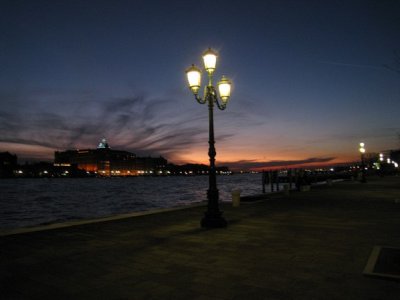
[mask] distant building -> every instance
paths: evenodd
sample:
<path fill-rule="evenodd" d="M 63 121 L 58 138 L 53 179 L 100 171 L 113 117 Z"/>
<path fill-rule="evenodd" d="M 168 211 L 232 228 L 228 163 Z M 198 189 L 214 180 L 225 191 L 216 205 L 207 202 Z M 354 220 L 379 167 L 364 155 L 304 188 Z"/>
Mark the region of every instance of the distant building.
<path fill-rule="evenodd" d="M 388 155 L 391 160 L 396 162 L 400 164 L 400 150 L 390 150 Z"/>
<path fill-rule="evenodd" d="M 17 156 L 12 154 L 8 152 L 0 152 L 0 178 L 3 177 L 12 177 L 14 171 L 17 166 Z"/>
<path fill-rule="evenodd" d="M 83 169 L 87 172 L 96 174 L 100 176 L 125 176 L 148 175 L 160 175 L 164 174 L 165 167 L 168 161 L 162 157 L 156 158 L 149 157 L 141 158 L 130 152 L 110 149 L 110 148 L 105 138 L 98 145 L 97 149 L 69 150 L 61 152 L 57 151 L 55 153 L 54 166 L 69 166 L 76 165 L 79 169 Z"/>

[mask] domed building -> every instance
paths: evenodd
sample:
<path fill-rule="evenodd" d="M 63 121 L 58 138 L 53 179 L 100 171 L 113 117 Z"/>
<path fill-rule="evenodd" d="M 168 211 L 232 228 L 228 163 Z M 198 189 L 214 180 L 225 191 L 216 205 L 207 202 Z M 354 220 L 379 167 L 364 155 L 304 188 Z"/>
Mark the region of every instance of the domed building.
<path fill-rule="evenodd" d="M 160 175 L 164 174 L 167 163 L 166 159 L 160 156 L 159 158 L 145 157 L 138 157 L 133 153 L 127 151 L 115 150 L 110 148 L 105 138 L 103 138 L 98 145 L 96 149 L 83 149 L 60 151 L 55 152 L 54 166 L 70 166 L 74 165 L 81 169 L 99 176 L 126 176 L 149 175 Z"/>

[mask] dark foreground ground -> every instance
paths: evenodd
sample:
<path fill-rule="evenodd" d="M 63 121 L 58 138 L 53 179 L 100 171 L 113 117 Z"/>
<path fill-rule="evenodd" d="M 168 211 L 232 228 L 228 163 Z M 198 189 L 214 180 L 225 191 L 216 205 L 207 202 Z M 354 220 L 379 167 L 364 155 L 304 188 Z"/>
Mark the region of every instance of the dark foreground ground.
<path fill-rule="evenodd" d="M 375 245 L 400 247 L 400 177 L 370 179 L 366 184 L 355 182 L 345 182 L 317 188 L 307 192 L 292 193 L 289 197 L 274 195 L 268 200 L 242 205 L 238 208 L 224 207 L 224 214 L 229 223 L 226 229 L 203 230 L 199 228 L 199 221 L 204 211 L 203 207 L 194 208 L 124 219 L 0 237 L 0 299 L 400 299 L 400 282 L 364 276 L 363 270 Z"/>

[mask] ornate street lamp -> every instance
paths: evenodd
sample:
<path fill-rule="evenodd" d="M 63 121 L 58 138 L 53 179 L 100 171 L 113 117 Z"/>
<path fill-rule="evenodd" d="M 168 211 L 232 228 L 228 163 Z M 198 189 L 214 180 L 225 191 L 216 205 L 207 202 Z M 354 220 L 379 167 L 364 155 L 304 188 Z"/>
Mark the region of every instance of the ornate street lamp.
<path fill-rule="evenodd" d="M 361 160 L 362 176 L 361 181 L 362 183 L 366 183 L 365 165 L 364 156 L 366 150 L 365 149 L 365 145 L 362 141 L 359 145 L 360 146 L 359 151 L 361 155 Z"/>
<path fill-rule="evenodd" d="M 222 213 L 219 209 L 219 192 L 217 188 L 215 162 L 216 151 L 215 149 L 214 128 L 213 111 L 215 103 L 220 110 L 225 109 L 230 97 L 231 89 L 231 83 L 224 75 L 218 83 L 218 94 L 213 84 L 212 79 L 216 68 L 217 54 L 215 51 L 209 48 L 203 54 L 204 67 L 208 76 L 208 84 L 205 86 L 203 98 L 199 96 L 199 92 L 201 85 L 201 73 L 200 69 L 193 65 L 186 70 L 189 87 L 193 93 L 196 99 L 200 104 L 204 104 L 208 103 L 209 115 L 209 150 L 208 152 L 210 164 L 209 169 L 209 188 L 207 192 L 207 196 L 208 202 L 207 209 L 201 221 L 201 226 L 204 228 L 216 228 L 228 226 L 226 220 L 222 217 Z"/>

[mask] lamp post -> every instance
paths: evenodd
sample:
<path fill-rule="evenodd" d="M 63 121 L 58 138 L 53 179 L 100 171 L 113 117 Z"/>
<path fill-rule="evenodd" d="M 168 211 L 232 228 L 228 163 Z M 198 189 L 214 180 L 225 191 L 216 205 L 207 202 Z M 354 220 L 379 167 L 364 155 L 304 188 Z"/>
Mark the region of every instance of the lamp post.
<path fill-rule="evenodd" d="M 209 188 L 207 192 L 207 198 L 208 200 L 207 209 L 201 221 L 201 227 L 206 228 L 218 228 L 227 226 L 226 220 L 222 217 L 222 213 L 219 208 L 219 193 L 216 180 L 215 155 L 216 156 L 214 133 L 214 120 L 213 116 L 214 104 L 221 110 L 225 109 L 230 96 L 231 88 L 231 83 L 224 75 L 218 83 L 219 98 L 212 80 L 216 67 L 217 53 L 213 50 L 209 48 L 203 54 L 204 67 L 208 76 L 208 83 L 205 87 L 203 97 L 199 96 L 199 92 L 201 84 L 201 73 L 200 69 L 193 65 L 186 70 L 187 78 L 189 83 L 189 87 L 194 95 L 196 100 L 201 104 L 208 104 L 209 118 L 209 150 L 208 152 L 210 165 L 209 168 Z"/>
<path fill-rule="evenodd" d="M 362 175 L 361 181 L 362 183 L 366 183 L 365 165 L 364 156 L 366 150 L 365 149 L 365 145 L 362 141 L 359 145 L 360 146 L 359 151 L 361 155 L 361 165 L 362 171 L 361 175 Z"/>

